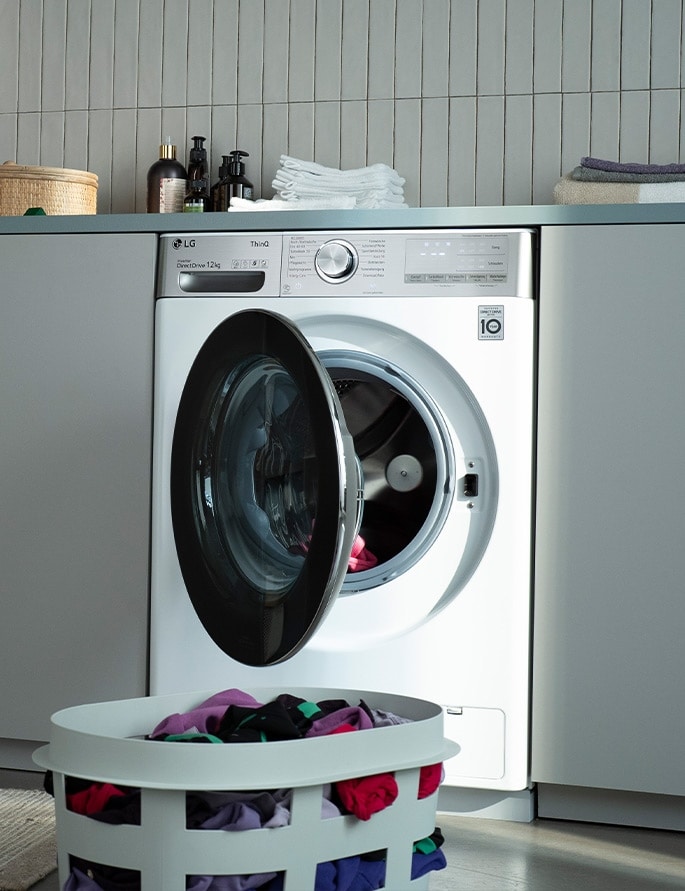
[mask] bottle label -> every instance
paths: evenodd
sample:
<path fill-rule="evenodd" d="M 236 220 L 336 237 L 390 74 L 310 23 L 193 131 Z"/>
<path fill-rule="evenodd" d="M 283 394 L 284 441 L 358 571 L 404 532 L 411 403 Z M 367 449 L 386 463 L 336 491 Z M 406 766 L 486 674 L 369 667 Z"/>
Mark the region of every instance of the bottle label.
<path fill-rule="evenodd" d="M 188 213 L 203 213 L 205 209 L 205 203 L 203 199 L 197 200 L 186 200 L 182 208 L 183 212 Z"/>
<path fill-rule="evenodd" d="M 186 190 L 186 180 L 183 178 L 176 177 L 174 178 L 164 178 L 160 179 L 159 188 L 159 213 L 178 213 L 183 212 L 183 206 Z"/>

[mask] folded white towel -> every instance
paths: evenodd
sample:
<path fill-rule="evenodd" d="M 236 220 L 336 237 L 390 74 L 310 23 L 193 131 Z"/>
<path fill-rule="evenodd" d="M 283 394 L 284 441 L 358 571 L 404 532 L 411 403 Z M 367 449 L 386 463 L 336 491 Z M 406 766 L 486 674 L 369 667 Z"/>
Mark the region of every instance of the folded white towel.
<path fill-rule="evenodd" d="M 254 201 L 233 196 L 230 201 L 229 211 L 310 210 L 331 209 L 350 209 L 358 206 L 355 197 L 341 195 L 309 199 L 289 200 L 270 199 L 272 200 L 260 199 Z"/>
<path fill-rule="evenodd" d="M 358 201 L 362 199 L 374 199 L 385 200 L 391 203 L 402 203 L 404 196 L 402 192 L 396 193 L 385 190 L 347 189 L 340 191 L 321 188 L 281 188 L 273 184 L 280 198 L 287 200 L 293 200 L 315 198 L 333 197 L 337 195 L 345 195 L 356 198 Z"/>
<path fill-rule="evenodd" d="M 333 175 L 344 178 L 357 178 L 378 175 L 388 176 L 393 179 L 402 179 L 402 185 L 404 181 L 396 172 L 386 164 L 378 163 L 361 168 L 342 170 L 325 166 L 315 162 L 306 161 L 282 154 L 279 159 L 282 167 L 288 170 L 317 175 Z"/>
<path fill-rule="evenodd" d="M 554 187 L 553 199 L 555 204 L 590 204 L 673 203 L 685 202 L 685 182 L 654 183 L 614 182 L 590 182 L 574 180 L 568 173 Z"/>

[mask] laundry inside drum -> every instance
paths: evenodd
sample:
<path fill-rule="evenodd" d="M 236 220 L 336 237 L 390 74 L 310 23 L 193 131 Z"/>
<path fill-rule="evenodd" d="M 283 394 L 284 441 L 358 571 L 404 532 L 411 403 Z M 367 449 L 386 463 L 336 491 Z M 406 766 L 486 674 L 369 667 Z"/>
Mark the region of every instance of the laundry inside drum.
<path fill-rule="evenodd" d="M 360 533 L 369 552 L 383 565 L 413 546 L 424 527 L 436 497 L 438 475 L 435 444 L 422 415 L 413 404 L 388 381 L 362 371 L 329 367 L 328 371 L 334 383 L 363 473 L 364 505 Z"/>

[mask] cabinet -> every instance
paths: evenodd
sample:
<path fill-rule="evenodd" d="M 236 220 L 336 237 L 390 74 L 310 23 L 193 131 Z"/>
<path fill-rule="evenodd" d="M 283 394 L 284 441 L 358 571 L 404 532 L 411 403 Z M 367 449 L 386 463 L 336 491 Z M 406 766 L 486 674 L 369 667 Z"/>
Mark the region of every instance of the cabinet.
<path fill-rule="evenodd" d="M 539 785 L 540 815 L 685 828 L 685 797 L 683 679 L 685 675 L 685 459 L 685 289 L 683 283 L 685 224 L 545 227 L 541 235 L 536 551 L 533 677 L 532 777 Z"/>
<path fill-rule="evenodd" d="M 143 695 L 146 691 L 148 619 L 148 576 L 153 329 L 156 235 L 155 234 L 7 235 L 0 236 L 0 594 L 2 609 L 0 637 L 0 767 L 29 767 L 34 741 L 49 739 L 49 716 L 57 709 L 82 703 Z"/>

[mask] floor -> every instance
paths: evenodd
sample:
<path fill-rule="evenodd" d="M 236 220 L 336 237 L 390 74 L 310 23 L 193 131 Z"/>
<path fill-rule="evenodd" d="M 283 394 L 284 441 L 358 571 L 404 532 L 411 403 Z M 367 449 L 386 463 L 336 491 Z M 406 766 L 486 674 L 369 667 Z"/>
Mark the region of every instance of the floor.
<path fill-rule="evenodd" d="M 681 833 L 539 819 L 531 824 L 525 824 L 439 814 L 437 821 L 446 838 L 444 849 L 448 864 L 447 869 L 432 874 L 430 891 L 657 891 L 661 889 L 685 889 L 685 833 Z M 42 775 L 0 770 L 0 787 L 31 788 L 41 786 Z M 32 887 L 32 891 L 59 891 L 56 871 Z"/>

